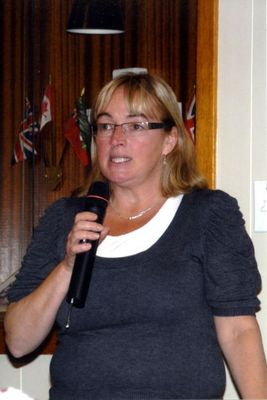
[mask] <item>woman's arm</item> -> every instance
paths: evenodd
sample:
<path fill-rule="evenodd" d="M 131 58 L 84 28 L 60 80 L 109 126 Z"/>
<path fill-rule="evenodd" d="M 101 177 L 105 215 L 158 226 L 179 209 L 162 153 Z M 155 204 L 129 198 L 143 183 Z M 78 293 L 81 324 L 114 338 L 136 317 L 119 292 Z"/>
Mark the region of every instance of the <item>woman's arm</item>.
<path fill-rule="evenodd" d="M 17 302 L 11 303 L 8 307 L 5 317 L 4 323 L 5 329 L 5 339 L 8 347 L 13 356 L 17 357 L 21 357 L 35 350 L 43 341 L 49 333 L 54 324 L 57 312 L 67 292 L 71 275 L 71 271 L 62 262 L 54 269 L 38 288 L 29 295 Z"/>
<path fill-rule="evenodd" d="M 259 327 L 255 316 L 235 316 L 233 317 L 215 317 L 215 324 L 219 343 L 236 385 L 242 398 L 247 399 L 267 399 L 267 366 Z"/>
<path fill-rule="evenodd" d="M 91 243 L 80 243 L 80 239 L 88 239 L 90 242 L 98 239 L 101 234 L 101 241 L 107 233 L 108 229 L 95 222 L 97 216 L 89 212 L 77 213 L 74 224 L 68 236 L 65 257 L 53 270 L 41 284 L 41 285 L 30 294 L 22 299 L 9 305 L 4 322 L 6 337 L 6 342 L 11 353 L 16 357 L 21 357 L 33 351 L 39 346 L 49 333 L 55 321 L 58 310 L 68 291 L 76 254 L 82 252 L 89 251 L 91 247 Z"/>

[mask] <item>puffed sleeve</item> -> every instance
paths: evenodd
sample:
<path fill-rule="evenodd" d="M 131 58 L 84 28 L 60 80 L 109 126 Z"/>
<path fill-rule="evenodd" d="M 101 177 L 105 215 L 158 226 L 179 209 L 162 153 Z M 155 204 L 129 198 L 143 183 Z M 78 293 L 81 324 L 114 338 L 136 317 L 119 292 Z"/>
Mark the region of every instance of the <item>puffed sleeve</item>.
<path fill-rule="evenodd" d="M 254 315 L 260 303 L 257 296 L 261 286 L 261 280 L 254 254 L 254 250 L 252 242 L 245 228 L 245 223 L 236 200 L 222 191 L 214 191 L 210 197 L 209 202 L 209 213 L 205 236 L 205 257 L 204 266 L 206 297 L 214 315 L 221 316 L 250 315 Z"/>
<path fill-rule="evenodd" d="M 62 198 L 49 206 L 36 227 L 30 244 L 22 261 L 21 267 L 14 283 L 11 287 L 8 293 L 8 300 L 11 302 L 19 300 L 33 291 L 47 276 L 51 271 L 60 261 L 64 257 L 66 238 L 73 221 L 72 215 L 69 212 L 68 199 Z"/>

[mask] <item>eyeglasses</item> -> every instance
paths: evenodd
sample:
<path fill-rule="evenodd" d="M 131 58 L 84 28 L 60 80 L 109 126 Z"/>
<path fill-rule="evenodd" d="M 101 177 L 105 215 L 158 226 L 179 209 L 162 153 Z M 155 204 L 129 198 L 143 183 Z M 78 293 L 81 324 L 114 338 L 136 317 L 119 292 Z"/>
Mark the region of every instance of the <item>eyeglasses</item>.
<path fill-rule="evenodd" d="M 93 130 L 94 134 L 98 137 L 110 137 L 115 131 L 117 127 L 121 127 L 124 134 L 130 136 L 140 136 L 148 130 L 155 129 L 169 128 L 169 125 L 163 122 L 148 122 L 128 122 L 120 124 L 106 123 L 97 123 L 93 126 Z"/>

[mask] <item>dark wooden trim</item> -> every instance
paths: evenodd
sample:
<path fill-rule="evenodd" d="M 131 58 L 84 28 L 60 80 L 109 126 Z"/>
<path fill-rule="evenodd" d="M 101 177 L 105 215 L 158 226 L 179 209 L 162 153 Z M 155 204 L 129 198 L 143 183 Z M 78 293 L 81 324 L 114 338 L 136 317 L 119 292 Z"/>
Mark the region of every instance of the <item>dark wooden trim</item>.
<path fill-rule="evenodd" d="M 4 315 L 4 311 L 2 312 L 0 312 L 0 354 L 2 354 L 6 353 L 6 350 L 4 338 L 4 329 L 3 325 Z"/>

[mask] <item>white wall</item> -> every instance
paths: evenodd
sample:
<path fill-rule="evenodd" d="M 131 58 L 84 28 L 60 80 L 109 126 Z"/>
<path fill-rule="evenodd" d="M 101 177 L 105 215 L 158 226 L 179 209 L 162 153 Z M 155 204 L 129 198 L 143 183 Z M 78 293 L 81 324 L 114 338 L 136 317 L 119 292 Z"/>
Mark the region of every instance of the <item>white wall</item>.
<path fill-rule="evenodd" d="M 262 303 L 262 311 L 257 315 L 263 335 L 265 349 L 267 353 L 267 233 L 254 232 L 254 209 L 253 184 L 255 180 L 267 180 L 267 122 L 266 57 L 267 44 L 266 35 L 266 18 L 267 0 L 220 0 L 219 11 L 218 107 L 217 156 L 216 186 L 226 191 L 238 199 L 242 211 L 247 225 L 247 229 L 254 242 L 257 260 L 263 280 L 263 290 L 260 296 Z M 229 380 L 225 397 L 227 399 L 234 399 L 238 398 L 233 386 Z"/>
<path fill-rule="evenodd" d="M 22 368 L 16 368 L 11 365 L 8 359 L 5 355 L 0 355 L 0 388 L 13 387 L 21 390 L 29 396 L 37 400 L 48 400 L 48 392 L 50 384 L 49 381 L 49 365 L 51 356 L 47 355 L 43 355 L 38 357 L 35 361 L 27 365 Z"/>
<path fill-rule="evenodd" d="M 266 121 L 267 107 L 266 97 L 267 93 L 266 86 L 266 18 L 267 0 L 219 0 L 219 49 L 218 72 L 218 132 L 217 155 L 217 187 L 221 188 L 237 198 L 247 222 L 247 228 L 254 242 L 259 268 L 262 275 L 264 288 L 260 296 L 263 310 L 259 313 L 258 318 L 262 330 L 265 348 L 267 352 L 267 233 L 254 233 L 253 206 L 253 180 L 267 180 L 267 125 Z M 29 395 L 39 400 L 44 400 L 48 398 L 50 356 L 42 356 L 26 367 L 16 369 L 12 367 L 5 356 L 0 356 L 0 387 L 9 386 L 20 388 Z M 225 399 L 237 399 L 238 397 L 229 378 Z"/>

